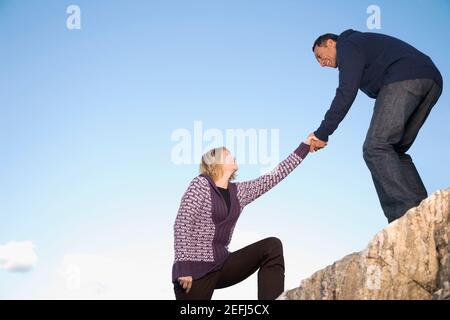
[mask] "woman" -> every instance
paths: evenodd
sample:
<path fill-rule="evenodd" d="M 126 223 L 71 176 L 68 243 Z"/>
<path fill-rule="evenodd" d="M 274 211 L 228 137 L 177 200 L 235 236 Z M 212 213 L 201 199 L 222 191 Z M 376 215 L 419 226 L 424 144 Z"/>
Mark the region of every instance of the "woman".
<path fill-rule="evenodd" d="M 264 239 L 232 253 L 227 250 L 237 220 L 244 207 L 275 186 L 301 163 L 310 150 L 311 138 L 309 138 L 301 144 L 271 172 L 253 180 L 233 183 L 232 181 L 238 168 L 235 160 L 225 147 L 213 149 L 203 155 L 200 166 L 201 174 L 193 179 L 182 197 L 180 207 L 174 225 L 174 233 L 175 259 L 172 270 L 172 278 L 176 300 L 193 299 L 211 299 L 214 290 L 231 286 L 244 280 L 258 269 L 258 299 L 276 299 L 284 290 L 284 261 L 281 241 L 273 237 Z"/>

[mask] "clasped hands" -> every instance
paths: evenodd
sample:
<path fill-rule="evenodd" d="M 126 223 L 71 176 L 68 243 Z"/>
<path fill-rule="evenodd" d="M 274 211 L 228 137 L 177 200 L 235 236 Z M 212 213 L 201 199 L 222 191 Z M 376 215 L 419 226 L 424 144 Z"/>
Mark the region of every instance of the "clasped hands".
<path fill-rule="evenodd" d="M 307 144 L 310 146 L 310 152 L 315 152 L 325 147 L 328 143 L 324 141 L 321 140 L 314 135 L 314 133 L 310 133 L 305 142 Z"/>

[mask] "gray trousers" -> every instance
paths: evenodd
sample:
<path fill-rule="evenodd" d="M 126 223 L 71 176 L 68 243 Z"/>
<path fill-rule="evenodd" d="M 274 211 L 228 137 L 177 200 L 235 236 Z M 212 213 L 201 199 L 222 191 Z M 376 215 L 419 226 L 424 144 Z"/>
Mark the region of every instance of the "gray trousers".
<path fill-rule="evenodd" d="M 442 88 L 431 79 L 415 79 L 392 83 L 382 87 L 376 100 L 373 115 L 363 148 L 363 157 L 370 171 L 383 211 L 390 223 L 405 214 L 407 210 L 417 205 L 427 197 L 427 191 L 413 162 L 412 158 L 406 153 L 416 138 L 418 133 L 441 94 Z"/>

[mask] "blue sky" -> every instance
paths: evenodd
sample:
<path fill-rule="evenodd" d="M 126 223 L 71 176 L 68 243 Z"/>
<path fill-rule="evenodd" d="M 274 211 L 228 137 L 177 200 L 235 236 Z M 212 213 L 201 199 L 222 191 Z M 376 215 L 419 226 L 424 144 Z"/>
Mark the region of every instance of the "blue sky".
<path fill-rule="evenodd" d="M 15 241 L 32 241 L 39 260 L 28 273 L 16 273 L 0 269 L 0 298 L 128 298 L 171 299 L 172 227 L 181 196 L 190 180 L 197 174 L 197 165 L 175 165 L 171 158 L 171 134 L 181 127 L 193 132 L 194 121 L 201 121 L 205 129 L 279 129 L 279 158 L 287 156 L 308 134 L 317 128 L 334 95 L 338 74 L 336 70 L 319 67 L 311 51 L 312 42 L 318 35 L 328 32 L 339 33 L 349 28 L 386 33 L 407 41 L 431 57 L 442 73 L 445 85 L 450 70 L 448 36 L 450 28 L 450 4 L 446 1 L 260 1 L 49 1 L 31 2 L 2 0 L 0 4 L 0 56 L 2 63 L 0 77 L 0 246 Z M 268 234 L 283 239 L 287 264 L 286 287 L 291 287 L 314 271 L 353 251 L 361 250 L 377 231 L 386 225 L 369 173 L 362 158 L 362 145 L 369 124 L 374 101 L 360 92 L 351 110 L 324 150 L 311 155 L 294 173 L 274 189 L 244 210 L 232 246 L 237 248 Z M 410 152 L 430 193 L 450 186 L 450 173 L 445 163 L 450 163 L 449 136 L 450 98 L 446 88 Z M 253 298 L 254 279 L 234 288 L 222 290 L 215 297 Z M 81 7 L 81 30 L 68 30 L 66 9 L 71 3 Z M 381 30 L 368 30 L 366 9 L 373 3 L 381 8 Z M 81 285 L 69 291 L 66 278 L 67 264 L 81 267 Z M 254 178 L 260 174 L 260 165 L 241 164 L 238 180 Z M 111 276 L 99 276 L 105 268 Z"/>

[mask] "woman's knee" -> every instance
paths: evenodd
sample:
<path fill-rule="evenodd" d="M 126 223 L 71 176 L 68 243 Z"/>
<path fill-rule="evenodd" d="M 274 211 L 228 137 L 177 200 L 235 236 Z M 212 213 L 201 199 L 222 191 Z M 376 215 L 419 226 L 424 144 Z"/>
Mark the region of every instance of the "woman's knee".
<path fill-rule="evenodd" d="M 282 243 L 280 239 L 276 237 L 268 237 L 270 238 L 266 238 L 265 241 L 266 247 L 268 250 L 272 255 L 276 255 L 283 254 L 283 247 Z"/>

